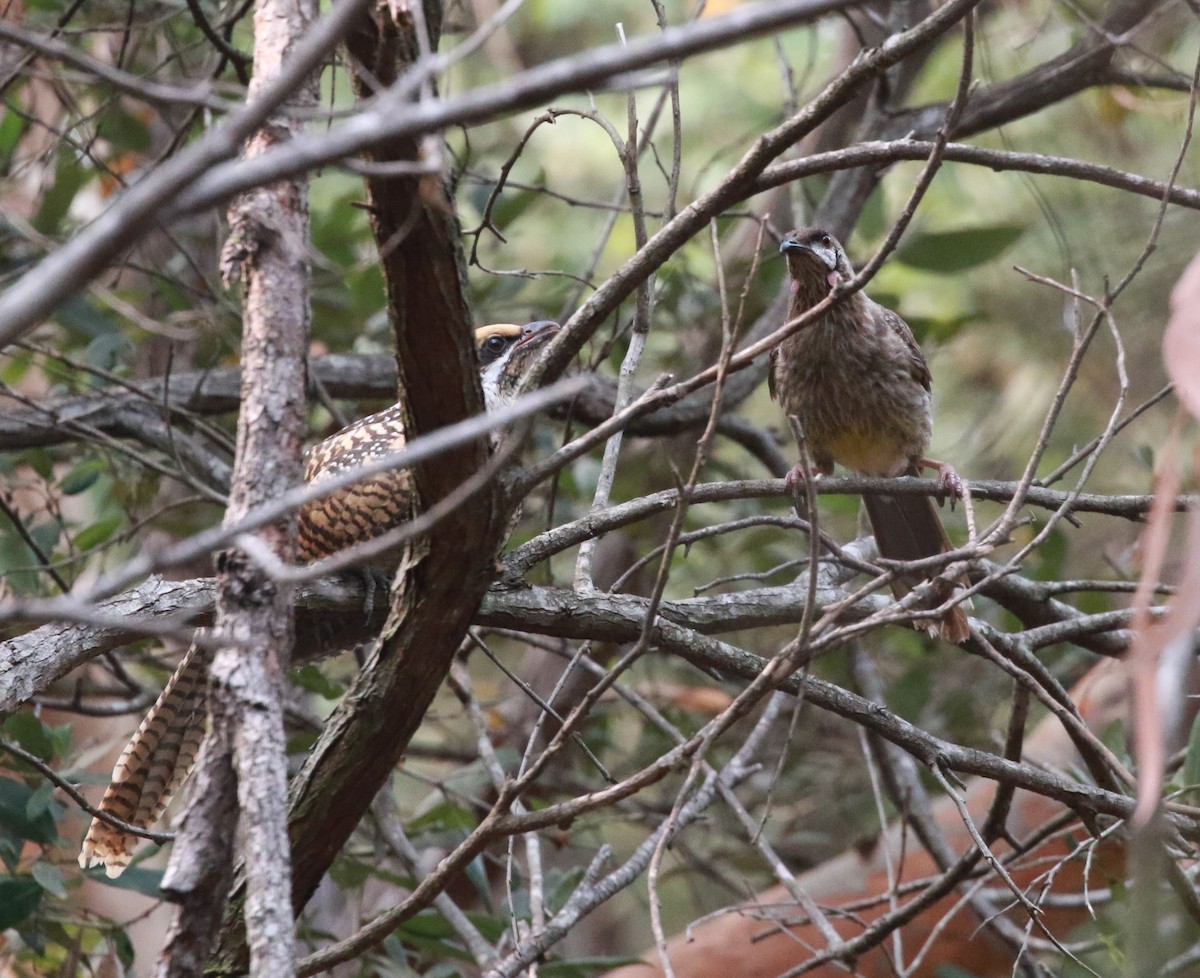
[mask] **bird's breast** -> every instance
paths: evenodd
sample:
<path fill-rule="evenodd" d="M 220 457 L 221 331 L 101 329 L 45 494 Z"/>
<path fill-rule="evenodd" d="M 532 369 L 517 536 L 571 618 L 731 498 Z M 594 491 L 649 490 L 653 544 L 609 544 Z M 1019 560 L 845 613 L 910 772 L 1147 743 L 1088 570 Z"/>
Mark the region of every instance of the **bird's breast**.
<path fill-rule="evenodd" d="M 912 377 L 910 366 L 870 328 L 829 317 L 783 341 L 775 362 L 775 389 L 783 411 L 799 420 L 814 459 L 831 460 L 857 472 L 869 475 L 893 475 L 905 471 L 910 460 L 925 454 L 930 435 L 930 404 L 928 391 Z"/>

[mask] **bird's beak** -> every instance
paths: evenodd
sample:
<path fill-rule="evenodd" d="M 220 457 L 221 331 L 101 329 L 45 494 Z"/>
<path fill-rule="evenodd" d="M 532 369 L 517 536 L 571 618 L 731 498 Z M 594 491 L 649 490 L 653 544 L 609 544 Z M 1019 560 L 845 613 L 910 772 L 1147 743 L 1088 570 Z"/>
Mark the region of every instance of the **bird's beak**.
<path fill-rule="evenodd" d="M 792 237 L 787 237 L 780 243 L 779 252 L 785 254 L 793 252 L 810 251 L 813 250 Z"/>
<path fill-rule="evenodd" d="M 526 325 L 522 328 L 521 337 L 514 349 L 535 345 L 539 345 L 551 339 L 561 328 L 559 324 L 553 321 L 537 321 Z"/>

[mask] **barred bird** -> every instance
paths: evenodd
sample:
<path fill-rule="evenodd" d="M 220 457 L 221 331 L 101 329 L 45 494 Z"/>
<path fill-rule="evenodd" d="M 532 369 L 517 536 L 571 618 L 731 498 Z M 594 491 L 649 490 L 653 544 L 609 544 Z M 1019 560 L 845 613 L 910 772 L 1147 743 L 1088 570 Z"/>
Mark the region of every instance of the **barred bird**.
<path fill-rule="evenodd" d="M 961 495 L 962 483 L 951 465 L 925 457 L 932 429 L 930 370 L 909 326 L 893 311 L 875 302 L 860 290 L 781 342 L 771 354 L 770 389 L 786 414 L 799 421 L 817 476 L 832 474 L 835 461 L 862 475 L 880 477 L 917 475 L 922 467 L 938 470 L 942 494 Z M 932 499 L 926 496 L 866 496 L 864 501 L 881 557 L 899 561 L 917 560 L 949 551 L 950 545 Z M 841 244 L 821 228 L 801 228 L 787 234 L 781 244 L 793 282 L 788 319 L 797 317 L 824 299 L 840 281 L 851 279 L 853 272 Z M 957 644 L 969 637 L 969 620 L 959 605 L 923 626 L 933 635 Z M 895 576 L 891 590 L 901 598 L 927 579 L 919 573 Z M 934 588 L 937 603 L 945 602 L 965 579 Z M 799 463 L 787 476 L 793 486 L 805 476 Z"/>
<path fill-rule="evenodd" d="M 205 734 L 207 676 L 213 650 L 203 644 L 192 645 L 120 757 L 98 809 L 140 829 L 154 825 L 190 773 Z M 310 562 L 377 537 L 404 523 L 413 516 L 413 486 L 407 469 L 377 474 L 302 506 L 297 515 L 298 560 Z M 544 345 L 560 329 L 556 323 L 541 321 L 525 325 L 493 323 L 474 332 L 486 408 L 492 412 L 513 402 L 523 376 Z M 304 480 L 314 484 L 402 449 L 405 443 L 403 409 L 397 405 L 356 422 L 314 446 L 308 455 Z M 138 837 L 94 817 L 82 846 L 78 862 L 83 868 L 103 864 L 109 877 L 118 877 L 130 861 Z M 400 557 L 392 556 L 390 566 L 374 562 L 373 569 L 392 573 Z"/>

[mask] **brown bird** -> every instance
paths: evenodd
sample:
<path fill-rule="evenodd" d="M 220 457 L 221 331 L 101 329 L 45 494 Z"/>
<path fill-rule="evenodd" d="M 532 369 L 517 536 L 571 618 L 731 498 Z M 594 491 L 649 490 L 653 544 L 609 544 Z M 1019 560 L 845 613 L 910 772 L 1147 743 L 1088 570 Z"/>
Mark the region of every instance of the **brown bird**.
<path fill-rule="evenodd" d="M 932 430 L 929 368 L 910 328 L 896 313 L 875 302 L 860 290 L 781 342 L 771 354 L 770 391 L 788 415 L 799 421 L 817 477 L 832 473 L 835 461 L 862 475 L 880 477 L 917 475 L 922 467 L 937 469 L 943 494 L 961 495 L 961 481 L 951 465 L 925 457 Z M 909 562 L 949 551 L 950 545 L 931 498 L 923 496 L 866 496 L 864 501 L 881 557 Z M 797 317 L 824 299 L 837 284 L 854 275 L 841 244 L 821 228 L 800 228 L 786 235 L 780 247 L 792 276 L 789 319 Z M 970 636 L 966 614 L 959 605 L 924 626 L 932 634 L 958 644 Z M 926 579 L 922 574 L 900 574 L 892 582 L 892 591 L 901 598 Z M 937 603 L 943 603 L 963 581 L 935 589 Z M 805 475 L 799 463 L 787 476 L 792 486 Z"/>
<path fill-rule="evenodd" d="M 140 829 L 153 825 L 189 774 L 205 734 L 207 677 L 213 649 L 205 645 L 193 644 L 120 757 L 98 809 Z M 378 537 L 413 517 L 412 475 L 405 469 L 375 475 L 304 505 L 298 512 L 298 558 L 306 563 Z M 522 378 L 544 345 L 560 329 L 556 323 L 541 321 L 525 325 L 493 323 L 474 332 L 486 408 L 492 412 L 513 402 Z M 403 408 L 399 404 L 356 422 L 314 446 L 307 456 L 305 480 L 313 484 L 403 449 L 405 442 Z M 108 877 L 118 877 L 130 861 L 138 837 L 94 817 L 81 849 L 79 862 L 82 867 L 104 864 Z M 372 565 L 373 571 L 394 573 L 398 554 Z"/>

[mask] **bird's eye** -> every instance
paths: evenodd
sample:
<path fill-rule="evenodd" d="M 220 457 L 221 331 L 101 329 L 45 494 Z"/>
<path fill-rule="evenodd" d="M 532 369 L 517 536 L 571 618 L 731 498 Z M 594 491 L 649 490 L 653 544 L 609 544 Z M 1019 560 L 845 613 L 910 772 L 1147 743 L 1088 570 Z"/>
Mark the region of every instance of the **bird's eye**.
<path fill-rule="evenodd" d="M 827 235 L 823 235 L 821 239 L 821 244 L 825 246 L 830 246 L 832 243 L 831 238 Z"/>
<path fill-rule="evenodd" d="M 506 348 L 509 340 L 505 337 L 497 334 L 489 337 L 485 342 L 484 347 L 488 352 L 496 354 L 502 353 Z"/>

